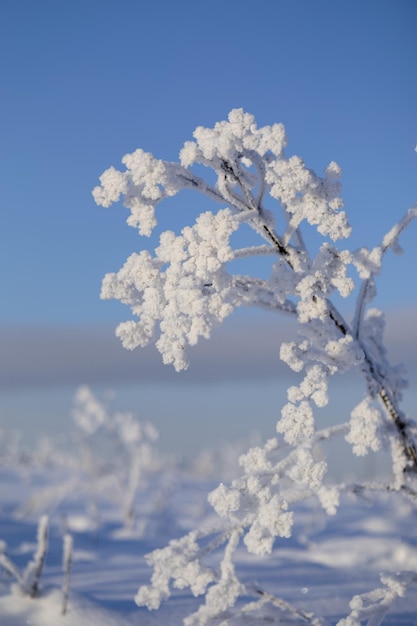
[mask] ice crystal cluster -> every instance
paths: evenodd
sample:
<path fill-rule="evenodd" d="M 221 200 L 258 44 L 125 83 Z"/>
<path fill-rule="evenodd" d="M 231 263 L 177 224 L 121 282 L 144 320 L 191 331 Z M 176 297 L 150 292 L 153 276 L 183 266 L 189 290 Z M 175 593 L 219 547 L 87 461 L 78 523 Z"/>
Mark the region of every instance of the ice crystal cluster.
<path fill-rule="evenodd" d="M 400 368 L 390 366 L 383 344 L 383 313 L 369 306 L 376 294 L 375 281 L 387 250 L 399 251 L 398 237 L 417 214 L 417 205 L 411 208 L 374 249 L 347 250 L 336 243 L 349 237 L 351 231 L 340 194 L 340 167 L 332 161 L 320 177 L 297 156 L 286 156 L 286 135 L 282 123 L 258 128 L 253 116 L 238 108 L 212 128 L 198 127 L 180 152 L 178 163 L 166 162 L 140 150 L 122 158 L 126 170 L 107 169 L 93 193 L 97 203 L 107 207 L 121 199 L 130 212 L 127 222 L 148 237 L 157 224 L 155 210 L 159 202 L 188 188 L 211 199 L 218 210 L 201 213 L 192 226 L 186 226 L 179 235 L 169 231 L 163 232 L 153 255 L 147 251 L 132 254 L 118 273 L 108 274 L 103 280 L 102 298 L 115 298 L 130 306 L 134 318 L 119 325 L 117 334 L 128 349 L 154 342 L 164 361 L 179 370 L 188 367 L 188 349 L 240 306 L 258 307 L 298 318 L 298 337 L 280 346 L 280 357 L 291 369 L 304 375 L 298 385 L 291 386 L 273 437 L 262 447 L 252 449 L 241 458 L 242 474 L 229 486 L 221 485 L 209 495 L 209 501 L 225 525 L 210 541 L 210 531 L 193 533 L 148 556 L 154 571 L 151 586 L 139 589 L 136 602 L 155 608 L 171 594 L 170 588 L 188 587 L 195 596 L 205 594 L 205 604 L 185 623 L 204 624 L 229 610 L 240 596 L 251 592 L 237 577 L 232 556 L 241 542 L 255 556 L 271 553 L 276 538 L 291 536 L 295 503 L 314 497 L 328 514 L 335 514 L 343 486 L 330 484 L 326 478 L 327 464 L 315 454 L 318 442 L 343 434 L 357 456 L 390 447 L 393 461 L 393 489 L 411 492 L 417 463 L 415 428 L 399 407 L 404 382 Z M 351 421 L 322 431 L 316 429 L 315 410 L 328 404 L 328 383 L 332 376 L 343 373 L 358 367 L 366 380 L 367 394 L 351 413 Z M 268 278 L 237 273 L 234 261 L 261 255 L 271 260 Z M 332 296 L 348 297 L 356 290 L 355 314 L 349 322 L 335 305 Z M 237 247 L 232 236 L 243 227 L 252 229 L 257 245 Z M 313 254 L 306 244 L 305 230 L 313 227 L 324 241 Z M 226 547 L 217 571 L 204 563 L 204 557 L 222 545 Z M 212 172 L 206 179 L 200 176 L 203 166 Z"/>

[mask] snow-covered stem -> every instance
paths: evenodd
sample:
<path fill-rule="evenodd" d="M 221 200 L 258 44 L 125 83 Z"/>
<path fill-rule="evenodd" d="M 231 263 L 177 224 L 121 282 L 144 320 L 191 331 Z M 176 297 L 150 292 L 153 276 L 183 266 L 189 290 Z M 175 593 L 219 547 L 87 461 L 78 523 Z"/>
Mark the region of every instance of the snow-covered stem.
<path fill-rule="evenodd" d="M 71 574 L 72 561 L 73 551 L 73 539 L 72 534 L 66 533 L 63 538 L 63 560 L 62 564 L 63 568 L 64 578 L 62 590 L 62 599 L 61 614 L 65 615 L 67 611 L 69 595 Z"/>
<path fill-rule="evenodd" d="M 399 489 L 390 483 L 369 482 L 365 481 L 361 483 L 349 483 L 342 485 L 344 491 L 348 493 L 350 492 L 356 495 L 362 495 L 367 493 L 395 493 L 405 497 L 411 501 L 415 505 L 417 505 L 417 491 L 413 489 L 408 485 L 402 485 Z"/>
<path fill-rule="evenodd" d="M 37 531 L 37 544 L 36 551 L 32 559 L 27 565 L 23 573 L 19 569 L 8 557 L 3 550 L 0 554 L 0 564 L 10 575 L 16 579 L 18 591 L 33 598 L 37 597 L 39 592 L 39 586 L 48 546 L 48 526 L 49 522 L 48 518 L 45 514 L 39 521 Z"/>
<path fill-rule="evenodd" d="M 249 585 L 245 585 L 245 592 L 249 595 L 254 595 L 261 598 L 258 601 L 245 605 L 241 611 L 243 615 L 249 613 L 260 606 L 266 604 L 271 604 L 290 616 L 293 621 L 294 617 L 298 621 L 302 623 L 312 624 L 314 626 L 326 626 L 325 621 L 309 612 L 307 613 L 298 609 L 288 602 L 269 593 L 264 590 L 257 584 L 253 584 Z"/>
<path fill-rule="evenodd" d="M 9 575 L 16 579 L 16 580 L 19 585 L 21 589 L 24 583 L 22 574 L 18 568 L 9 558 L 5 553 L 0 553 L 0 564 Z"/>
<path fill-rule="evenodd" d="M 33 559 L 27 566 L 23 575 L 24 585 L 30 597 L 35 598 L 39 592 L 39 586 L 46 555 L 48 544 L 48 525 L 49 523 L 48 516 L 44 515 L 39 520 L 37 535 L 37 548 Z"/>

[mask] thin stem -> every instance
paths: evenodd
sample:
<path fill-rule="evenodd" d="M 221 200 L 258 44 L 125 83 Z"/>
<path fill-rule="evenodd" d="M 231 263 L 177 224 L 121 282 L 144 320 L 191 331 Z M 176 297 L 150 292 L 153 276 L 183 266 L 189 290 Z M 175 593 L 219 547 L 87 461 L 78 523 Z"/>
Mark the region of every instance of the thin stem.
<path fill-rule="evenodd" d="M 33 578 L 29 590 L 29 594 L 31 598 L 35 598 L 38 594 L 39 589 L 39 585 L 44 563 L 48 544 L 47 540 L 48 532 L 48 518 L 46 515 L 41 517 L 39 523 L 37 541 L 38 539 L 37 549 L 33 563 L 30 564 L 27 571 L 28 575 L 32 571 L 33 566 Z"/>
<path fill-rule="evenodd" d="M 271 594 L 265 591 L 258 585 L 253 584 L 251 585 L 245 585 L 245 589 L 246 593 L 262 597 L 260 601 L 262 604 L 269 603 L 279 608 L 280 610 L 288 612 L 292 616 L 311 624 L 315 617 L 313 613 L 306 613 L 298 609 L 286 601 Z M 254 604 L 248 604 L 243 609 L 243 611 L 248 612 L 253 608 L 255 608 Z"/>
<path fill-rule="evenodd" d="M 241 248 L 234 251 L 234 259 L 238 259 L 245 258 L 251 256 L 272 255 L 276 255 L 276 250 L 272 246 L 268 245 L 262 245 L 257 246 L 250 246 L 245 248 Z"/>
<path fill-rule="evenodd" d="M 18 568 L 14 564 L 4 553 L 0 553 L 0 564 L 6 571 L 10 575 L 14 577 L 21 587 L 25 586 L 24 585 L 24 581 L 21 573 Z"/>
<path fill-rule="evenodd" d="M 281 242 L 277 234 L 272 231 L 270 227 L 265 224 L 264 223 L 263 227 L 269 238 L 275 246 L 278 251 L 279 255 L 284 258 L 290 268 L 294 270 L 294 267 L 290 259 L 290 254 L 287 248 Z"/>
<path fill-rule="evenodd" d="M 275 311 L 293 316 L 296 316 L 296 306 L 291 300 L 287 299 L 284 302 L 276 301 L 274 291 L 266 287 L 267 283 L 263 280 L 245 276 L 233 275 L 233 284 L 236 291 L 236 305 L 245 306 L 258 306 L 270 311 Z"/>
<path fill-rule="evenodd" d="M 72 562 L 73 540 L 71 535 L 68 533 L 64 535 L 63 546 L 63 568 L 64 572 L 63 595 L 61 612 L 62 616 L 66 614 L 67 610 L 69 595 L 71 572 Z"/>

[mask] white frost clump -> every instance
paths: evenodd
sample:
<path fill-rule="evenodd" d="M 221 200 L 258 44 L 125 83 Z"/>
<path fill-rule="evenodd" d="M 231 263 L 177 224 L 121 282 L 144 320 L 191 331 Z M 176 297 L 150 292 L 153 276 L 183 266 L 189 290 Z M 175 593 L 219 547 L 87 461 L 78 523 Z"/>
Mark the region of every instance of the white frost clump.
<path fill-rule="evenodd" d="M 311 225 L 316 225 L 318 232 L 324 236 L 330 236 L 332 240 L 349 237 L 351 229 L 347 221 L 346 214 L 340 210 L 344 204 L 339 196 L 340 186 L 338 179 L 341 172 L 339 167 L 335 162 L 330 163 L 325 173 L 326 177 L 322 179 L 318 177 L 309 169 L 305 165 L 301 158 L 294 156 L 287 159 L 274 159 L 268 164 L 266 172 L 266 180 L 270 186 L 270 192 L 272 197 L 280 201 L 286 208 L 291 217 L 290 225 L 294 228 L 298 227 L 304 219 Z"/>
<path fill-rule="evenodd" d="M 234 513 L 239 510 L 240 504 L 240 495 L 239 490 L 226 487 L 222 482 L 217 488 L 208 495 L 208 501 L 220 517 L 226 517 L 233 516 Z"/>
<path fill-rule="evenodd" d="M 335 515 L 340 502 L 340 494 L 339 490 L 336 486 L 332 486 L 322 485 L 317 491 L 317 495 L 319 499 L 321 505 L 328 515 Z"/>
<path fill-rule="evenodd" d="M 193 227 L 184 228 L 180 237 L 168 230 L 161 235 L 159 247 L 155 251 L 155 259 L 146 251 L 131 255 L 121 270 L 116 274 L 107 274 L 103 281 L 101 296 L 103 299 L 116 298 L 129 305 L 139 321 L 129 321 L 119 325 L 116 332 L 125 348 L 131 349 L 145 345 L 155 339 L 157 348 L 162 354 L 164 363 L 172 363 L 177 370 L 185 369 L 188 364 L 185 352 L 186 345 L 195 345 L 200 337 L 208 338 L 213 325 L 220 322 L 232 312 L 234 307 L 227 297 L 234 291 L 231 278 L 224 269 L 224 265 L 233 258 L 233 251 L 229 243 L 230 236 L 240 225 L 227 208 L 214 215 L 210 212 L 202 213 Z M 156 338 L 156 330 L 159 323 L 160 336 Z"/>
<path fill-rule="evenodd" d="M 314 460 L 310 450 L 301 448 L 297 451 L 296 456 L 297 460 L 287 472 L 287 475 L 297 484 L 308 486 L 314 491 L 319 489 L 322 485 L 323 478 L 327 470 L 327 464 L 323 461 L 316 461 Z"/>
<path fill-rule="evenodd" d="M 215 168 L 224 160 L 229 161 L 234 159 L 237 154 L 256 152 L 263 157 L 268 150 L 278 157 L 283 156 L 283 150 L 286 144 L 285 130 L 283 124 L 276 124 L 258 129 L 253 115 L 246 113 L 241 109 L 236 109 L 229 112 L 228 121 L 217 122 L 213 129 L 198 127 L 193 134 L 196 142 L 186 142 L 180 154 L 180 160 L 182 165 L 188 168 L 195 163 L 201 163 Z"/>
<path fill-rule="evenodd" d="M 381 247 L 375 247 L 370 252 L 367 248 L 362 248 L 356 251 L 352 255 L 352 261 L 356 268 L 361 279 L 368 279 L 373 275 L 378 275 L 381 269 L 382 257 L 382 251 Z"/>
<path fill-rule="evenodd" d="M 127 220 L 128 225 L 138 228 L 141 235 L 150 236 L 157 223 L 155 216 L 155 205 L 164 198 L 174 195 L 180 188 L 169 164 L 157 159 L 151 154 L 139 149 L 123 157 L 122 162 L 127 168 L 125 172 L 120 172 L 113 167 L 106 170 L 100 178 L 101 186 L 97 186 L 93 191 L 93 196 L 97 204 L 108 207 L 113 203 L 118 201 L 123 194 L 125 206 L 130 209 L 131 213 Z"/>
<path fill-rule="evenodd" d="M 328 371 L 321 364 L 316 364 L 312 366 L 309 366 L 305 377 L 298 387 L 294 386 L 289 387 L 287 392 L 289 401 L 292 403 L 300 402 L 304 399 L 312 399 L 317 407 L 325 407 L 328 403 Z"/>
<path fill-rule="evenodd" d="M 268 440 L 263 448 L 257 447 L 252 448 L 246 453 L 240 456 L 239 460 L 239 464 L 244 469 L 246 473 L 254 472 L 269 471 L 273 468 L 267 454 L 278 447 L 278 442 L 276 438 Z"/>
<path fill-rule="evenodd" d="M 346 440 L 352 445 L 354 454 L 359 456 L 363 456 L 367 454 L 369 450 L 376 452 L 381 448 L 383 441 L 383 425 L 381 412 L 377 407 L 373 406 L 369 398 L 365 398 L 351 413 L 350 428 L 349 432 L 346 436 Z"/>
<path fill-rule="evenodd" d="M 310 438 L 314 435 L 315 428 L 313 411 L 310 403 L 306 400 L 304 400 L 297 405 L 290 403 L 286 404 L 281 411 L 282 418 L 277 425 L 277 432 L 283 433 L 286 441 L 290 444 L 294 444 Z"/>
<path fill-rule="evenodd" d="M 141 586 L 135 598 L 135 602 L 140 606 L 144 605 L 151 609 L 157 609 L 163 600 L 170 596 L 169 585 L 172 578 L 174 588 L 183 589 L 189 587 L 193 595 L 197 596 L 204 593 L 209 583 L 213 582 L 215 575 L 211 569 L 203 566 L 199 559 L 200 548 L 196 540 L 197 532 L 192 532 L 178 540 L 172 540 L 166 548 L 154 551 L 146 557 L 148 564 L 154 567 L 151 586 Z"/>
<path fill-rule="evenodd" d="M 92 435 L 99 429 L 108 423 L 108 415 L 104 407 L 91 391 L 90 388 L 84 385 L 77 390 L 74 400 L 74 407 L 72 413 L 73 420 L 82 431 L 88 435 Z"/>
<path fill-rule="evenodd" d="M 121 195 L 127 191 L 127 181 L 125 175 L 117 170 L 113 167 L 109 167 L 100 177 L 101 187 L 95 187 L 93 191 L 93 196 L 97 204 L 104 207 L 108 207 L 113 203 L 119 201 Z"/>
<path fill-rule="evenodd" d="M 222 484 L 209 494 L 208 500 L 218 515 L 229 520 L 232 524 L 247 529 L 244 538 L 244 542 L 248 550 L 253 553 L 259 555 L 270 553 L 277 536 L 290 537 L 293 520 L 293 513 L 288 511 L 288 504 L 285 499 L 272 491 L 271 479 L 263 477 L 265 469 L 257 463 L 256 458 L 260 459 L 259 449 L 255 449 L 241 459 L 241 463 L 249 469 L 248 473 L 233 482 L 230 488 L 226 487 Z M 258 464 L 258 470 L 253 469 Z"/>
<path fill-rule="evenodd" d="M 291 342 L 284 342 L 281 344 L 279 356 L 294 372 L 299 372 L 303 369 L 304 365 L 304 355 L 307 350 L 308 344 L 307 342 L 303 342 L 298 345 L 293 341 Z"/>
<path fill-rule="evenodd" d="M 237 578 L 233 561 L 233 557 L 239 542 L 240 536 L 240 530 L 236 529 L 231 532 L 224 553 L 224 557 L 220 564 L 220 575 L 217 579 L 215 584 L 210 585 L 206 593 L 205 604 L 199 607 L 198 611 L 186 618 L 184 621 L 185 626 L 199 626 L 207 623 L 211 618 L 222 614 L 235 605 L 237 599 L 245 591 L 245 587 Z"/>
<path fill-rule="evenodd" d="M 286 505 L 275 495 L 271 500 L 260 509 L 258 515 L 254 520 L 244 538 L 244 542 L 249 552 L 259 556 L 270 554 L 272 550 L 274 542 L 277 536 L 288 538 L 290 537 L 293 523 L 293 513 L 286 511 Z"/>

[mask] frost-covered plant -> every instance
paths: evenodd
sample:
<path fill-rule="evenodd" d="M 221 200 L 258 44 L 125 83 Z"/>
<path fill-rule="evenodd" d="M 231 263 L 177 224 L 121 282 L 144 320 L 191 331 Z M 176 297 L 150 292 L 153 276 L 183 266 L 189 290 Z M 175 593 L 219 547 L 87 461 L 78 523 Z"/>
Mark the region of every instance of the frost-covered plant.
<path fill-rule="evenodd" d="M 314 497 L 328 514 L 335 515 L 343 489 L 395 490 L 415 498 L 415 475 L 417 467 L 416 428 L 399 406 L 404 385 L 402 368 L 390 366 L 383 343 L 384 315 L 370 305 L 376 293 L 375 281 L 387 250 L 399 251 L 398 236 L 417 215 L 415 204 L 374 249 L 339 249 L 334 242 L 348 238 L 351 232 L 340 195 L 340 167 L 332 161 L 320 177 L 297 156 L 286 157 L 286 133 L 282 124 L 258 128 L 253 116 L 238 109 L 212 128 L 198 127 L 180 153 L 180 163 L 162 161 L 140 149 L 122 158 L 126 170 L 107 169 L 93 193 L 96 203 L 106 207 L 122 198 L 130 213 L 127 222 L 148 237 L 156 226 L 155 207 L 159 202 L 185 189 L 200 193 L 222 206 L 217 212 L 203 211 L 192 226 L 185 226 L 180 234 L 164 231 L 153 254 L 146 250 L 131 255 L 119 272 L 104 276 L 101 297 L 118 299 L 130 307 L 135 318 L 119 325 L 116 332 L 125 347 L 131 349 L 154 342 L 164 361 L 179 370 L 188 367 L 188 347 L 209 336 L 213 328 L 240 306 L 253 306 L 295 317 L 298 322 L 298 338 L 281 345 L 280 357 L 293 371 L 305 374 L 300 384 L 291 386 L 276 428 L 278 435 L 240 457 L 241 474 L 229 487 L 222 484 L 209 495 L 209 501 L 224 523 L 220 529 L 194 532 L 147 557 L 154 570 L 151 585 L 138 590 L 137 603 L 153 609 L 170 596 L 171 588 L 189 588 L 194 595 L 205 595 L 205 604 L 184 622 L 189 626 L 223 618 L 225 625 L 238 598 L 251 592 L 248 585 L 241 583 L 235 571 L 234 554 L 241 541 L 253 555 L 269 555 L 277 538 L 291 536 L 296 502 Z M 390 484 L 332 485 L 326 477 L 327 463 L 316 456 L 317 444 L 339 435 L 345 436 L 355 455 L 390 448 L 393 476 Z M 328 381 L 336 374 L 343 374 L 355 367 L 361 371 L 368 387 L 364 399 L 352 409 L 350 421 L 324 430 L 316 430 L 315 409 L 328 405 Z M 271 260 L 267 278 L 239 273 L 237 260 L 265 256 Z M 336 305 L 334 295 L 346 298 L 353 294 L 355 269 L 360 280 L 354 316 L 349 322 Z M 244 606 L 244 611 L 251 611 L 267 601 L 295 616 L 297 610 L 256 588 L 251 589 L 257 600 Z M 324 240 L 317 252 L 306 246 L 308 226 L 315 228 Z M 225 548 L 218 569 L 208 564 L 206 557 L 222 544 Z M 253 246 L 239 246 L 239 233 L 247 229 L 257 240 Z M 199 176 L 204 167 L 212 172 L 205 178 Z M 316 624 L 314 616 L 297 616 Z"/>
<path fill-rule="evenodd" d="M 135 519 L 135 499 L 138 489 L 145 485 L 148 475 L 159 468 L 154 446 L 159 435 L 152 423 L 139 421 L 130 413 L 109 413 L 103 403 L 99 401 L 88 387 L 82 386 L 77 391 L 73 413 L 74 420 L 81 432 L 80 445 L 84 450 L 86 470 L 91 477 L 91 486 L 97 485 L 97 491 L 106 490 L 105 486 L 101 489 L 99 484 L 100 480 L 110 481 L 108 486 L 122 496 L 123 517 L 125 525 L 132 529 Z M 117 485 L 111 484 L 116 479 Z"/>
<path fill-rule="evenodd" d="M 104 403 L 99 400 L 87 386 L 82 386 L 76 392 L 72 414 L 74 424 L 73 441 L 64 450 L 55 441 L 46 439 L 34 456 L 33 465 L 55 467 L 55 482 L 43 488 L 38 488 L 22 509 L 22 513 L 32 513 L 55 507 L 63 501 L 71 497 L 85 496 L 90 517 L 96 526 L 99 522 L 99 500 L 117 500 L 121 506 L 124 525 L 128 528 L 138 530 L 135 503 L 139 489 L 146 486 L 149 476 L 162 468 L 154 445 L 159 435 L 150 422 L 139 422 L 132 413 L 110 412 Z"/>
<path fill-rule="evenodd" d="M 22 594 L 34 598 L 38 596 L 41 577 L 45 560 L 48 544 L 48 517 L 45 515 L 39 519 L 37 534 L 37 544 L 36 551 L 32 560 L 31 559 L 22 573 L 17 566 L 9 559 L 4 550 L 0 555 L 0 564 L 17 582 L 17 590 Z"/>
<path fill-rule="evenodd" d="M 13 588 L 19 594 L 35 598 L 40 595 L 40 583 L 48 548 L 48 539 L 49 521 L 48 516 L 44 515 L 39 519 L 37 531 L 37 541 L 36 550 L 32 559 L 28 563 L 22 572 L 7 555 L 7 546 L 4 541 L 0 541 L 0 566 L 6 571 L 9 576 L 16 581 Z M 70 584 L 70 577 L 73 548 L 73 540 L 71 534 L 65 533 L 63 540 L 63 555 L 62 562 L 63 566 L 64 580 L 62 590 L 62 599 L 61 614 L 65 615 L 67 610 Z"/>

